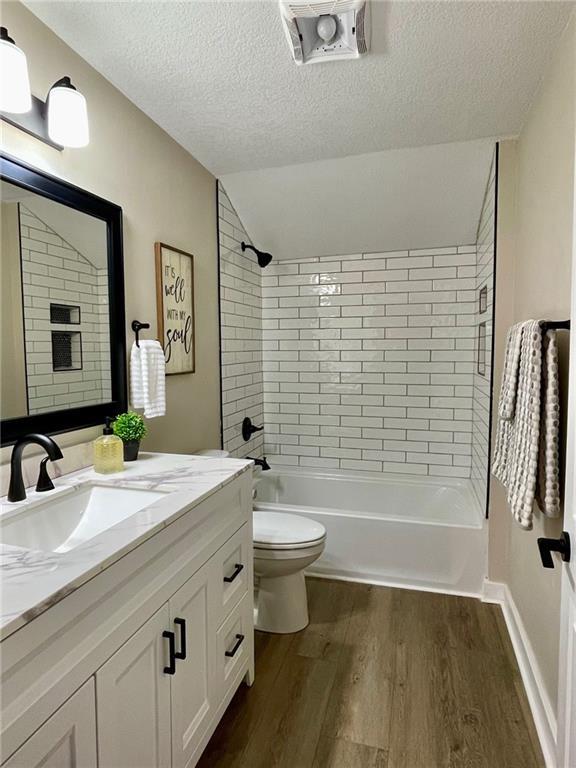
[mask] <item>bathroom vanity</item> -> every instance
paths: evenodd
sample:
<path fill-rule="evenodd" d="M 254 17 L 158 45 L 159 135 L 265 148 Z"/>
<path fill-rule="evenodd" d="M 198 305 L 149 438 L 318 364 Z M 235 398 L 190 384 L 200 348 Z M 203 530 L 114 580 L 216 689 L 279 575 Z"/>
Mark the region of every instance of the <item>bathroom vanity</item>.
<path fill-rule="evenodd" d="M 251 462 L 180 455 L 146 454 L 122 473 L 106 476 L 84 471 L 61 478 L 53 492 L 31 493 L 26 501 L 3 506 L 0 521 L 2 706 L 1 711 L 2 764 L 8 768 L 41 766 L 92 768 L 194 766 L 238 686 L 244 680 L 250 685 L 254 678 Z"/>

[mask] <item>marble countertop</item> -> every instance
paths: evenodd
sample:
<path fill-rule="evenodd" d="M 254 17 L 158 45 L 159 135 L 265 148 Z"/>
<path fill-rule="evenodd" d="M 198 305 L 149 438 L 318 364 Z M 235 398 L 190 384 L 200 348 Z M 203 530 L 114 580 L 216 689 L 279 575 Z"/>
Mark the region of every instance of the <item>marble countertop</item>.
<path fill-rule="evenodd" d="M 13 514 L 15 509 L 25 509 L 32 504 L 88 482 L 109 486 L 161 491 L 167 493 L 164 497 L 75 548 L 63 554 L 31 550 L 0 543 L 0 640 L 8 636 L 172 522 L 178 517 L 252 466 L 252 461 L 189 455 L 141 453 L 137 462 L 126 464 L 123 472 L 107 475 L 98 474 L 91 470 L 81 470 L 54 480 L 55 490 L 39 494 L 29 488 L 27 500 L 14 504 L 0 499 L 0 526 L 4 515 Z"/>

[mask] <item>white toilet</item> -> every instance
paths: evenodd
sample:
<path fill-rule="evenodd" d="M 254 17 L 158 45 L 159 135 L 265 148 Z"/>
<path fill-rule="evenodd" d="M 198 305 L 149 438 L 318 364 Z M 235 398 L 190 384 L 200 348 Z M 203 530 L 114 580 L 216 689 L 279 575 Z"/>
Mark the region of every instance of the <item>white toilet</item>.
<path fill-rule="evenodd" d="M 319 558 L 325 547 L 326 531 L 323 525 L 300 515 L 262 511 L 253 511 L 254 570 L 256 583 L 255 588 L 255 629 L 272 633 L 293 633 L 303 629 L 309 624 L 308 607 L 304 570 Z M 225 458 L 230 456 L 228 451 L 211 449 L 199 452 L 199 454 L 215 458 Z"/>
<path fill-rule="evenodd" d="M 253 511 L 254 570 L 257 580 L 255 592 L 255 627 L 262 631 L 276 633 L 291 633 L 304 629 L 309 624 L 307 596 L 304 575 L 304 570 L 319 558 L 325 548 L 326 530 L 322 524 L 299 515 L 262 511 Z"/>

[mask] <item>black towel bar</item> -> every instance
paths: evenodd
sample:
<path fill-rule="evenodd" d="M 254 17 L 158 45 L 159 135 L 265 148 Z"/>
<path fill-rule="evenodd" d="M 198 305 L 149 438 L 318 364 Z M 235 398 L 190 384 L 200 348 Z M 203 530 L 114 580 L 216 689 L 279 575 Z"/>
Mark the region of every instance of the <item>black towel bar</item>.
<path fill-rule="evenodd" d="M 549 320 L 551 321 L 541 321 L 540 324 L 542 331 L 553 330 L 570 330 L 570 320 L 556 321 Z"/>

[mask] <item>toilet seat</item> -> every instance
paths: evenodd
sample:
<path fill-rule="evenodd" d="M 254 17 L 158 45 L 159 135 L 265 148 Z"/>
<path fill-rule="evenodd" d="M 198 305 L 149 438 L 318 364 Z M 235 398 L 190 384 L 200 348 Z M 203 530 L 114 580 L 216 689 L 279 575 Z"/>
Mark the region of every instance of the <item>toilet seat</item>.
<path fill-rule="evenodd" d="M 253 536 L 254 548 L 260 550 L 294 550 L 305 549 L 324 542 L 326 535 L 325 527 L 320 523 L 298 515 L 277 512 L 253 511 Z"/>

